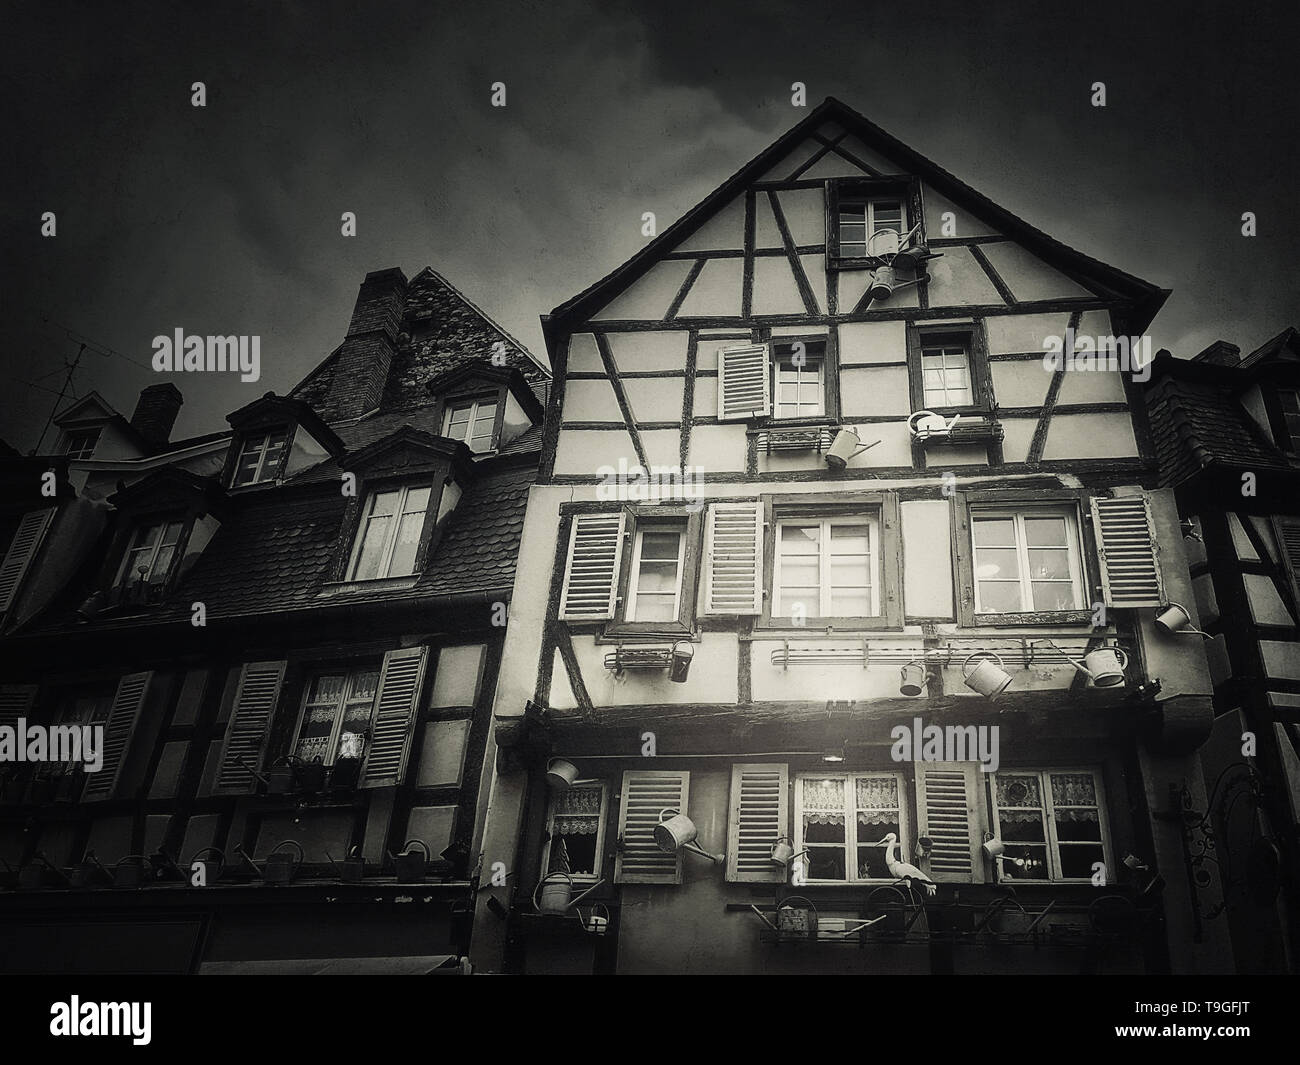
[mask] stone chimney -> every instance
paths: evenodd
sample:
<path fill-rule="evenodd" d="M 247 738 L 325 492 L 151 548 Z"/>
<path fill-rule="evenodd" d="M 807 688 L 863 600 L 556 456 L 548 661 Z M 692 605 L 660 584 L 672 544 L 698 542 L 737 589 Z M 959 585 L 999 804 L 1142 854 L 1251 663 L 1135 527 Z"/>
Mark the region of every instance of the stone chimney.
<path fill-rule="evenodd" d="M 1236 366 L 1240 361 L 1240 347 L 1222 340 L 1216 340 L 1201 352 L 1193 357 L 1192 361 L 1220 366 Z"/>
<path fill-rule="evenodd" d="M 374 409 L 380 404 L 389 373 L 404 310 L 408 279 L 398 267 L 369 273 L 361 285 L 348 331 L 337 358 L 323 413 L 327 420 L 336 421 L 357 417 Z"/>
<path fill-rule="evenodd" d="M 152 447 L 161 448 L 168 444 L 171 432 L 183 402 L 183 396 L 176 386 L 170 383 L 162 383 L 146 387 L 140 393 L 130 424 Z"/>

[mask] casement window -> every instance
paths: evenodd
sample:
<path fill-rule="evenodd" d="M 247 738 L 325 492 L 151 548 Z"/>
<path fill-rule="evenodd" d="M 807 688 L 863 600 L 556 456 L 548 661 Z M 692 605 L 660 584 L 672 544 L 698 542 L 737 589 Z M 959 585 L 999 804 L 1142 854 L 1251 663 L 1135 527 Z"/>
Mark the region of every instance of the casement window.
<path fill-rule="evenodd" d="M 773 362 L 773 417 L 777 419 L 796 419 L 820 417 L 826 413 L 825 392 L 825 344 L 801 341 L 797 344 L 783 344 L 775 347 Z"/>
<path fill-rule="evenodd" d="M 904 801 L 905 787 L 901 773 L 811 773 L 795 777 L 795 851 L 808 850 L 804 862 L 802 881 L 810 883 L 892 880 L 886 865 L 887 848 L 882 841 L 892 832 L 899 844 L 894 857 L 910 862 L 911 840 Z"/>
<path fill-rule="evenodd" d="M 787 870 L 771 861 L 771 848 L 780 837 L 788 837 L 788 769 L 784 763 L 767 764 L 739 764 L 732 767 L 726 858 L 726 879 L 735 882 L 784 882 Z"/>
<path fill-rule="evenodd" d="M 366 498 L 347 579 L 354 581 L 406 576 L 414 573 L 426 517 L 432 493 L 431 485 L 411 485 L 373 491 Z"/>
<path fill-rule="evenodd" d="M 777 522 L 773 612 L 774 616 L 806 619 L 872 617 L 879 615 L 879 524 L 875 518 L 864 515 L 839 515 L 818 520 L 794 518 Z"/>
<path fill-rule="evenodd" d="M 56 508 L 51 507 L 23 514 L 0 564 L 0 613 L 7 611 L 12 606 L 24 579 L 40 549 L 44 538 L 54 518 Z"/>
<path fill-rule="evenodd" d="M 1002 880 L 1071 881 L 1090 882 L 1097 862 L 1110 867 L 1110 844 L 1101 778 L 1096 770 L 1050 770 L 1002 771 L 995 774 L 992 784 L 994 821 L 1005 848 L 1000 874 Z"/>
<path fill-rule="evenodd" d="M 923 399 L 925 409 L 968 406 L 973 403 L 969 345 L 960 336 L 946 340 L 937 337 L 923 345 L 921 354 Z"/>
<path fill-rule="evenodd" d="M 165 521 L 138 526 L 126 552 L 116 583 L 117 587 L 125 588 L 135 585 L 161 585 L 165 583 L 176 556 L 183 529 L 183 521 Z"/>
<path fill-rule="evenodd" d="M 1085 607 L 1084 584 L 1080 554 L 1077 509 L 1071 506 L 1014 508 L 972 507 L 970 517 L 973 546 L 976 613 L 1018 613 L 1075 610 Z"/>
<path fill-rule="evenodd" d="M 557 872 L 569 873 L 576 881 L 593 881 L 601 876 L 608 803 L 608 787 L 602 783 L 576 785 L 552 795 L 549 806 L 546 831 L 547 839 L 542 858 L 543 874 Z"/>
<path fill-rule="evenodd" d="M 681 884 L 683 852 L 670 853 L 660 849 L 653 832 L 664 810 L 674 810 L 689 815 L 689 771 L 636 771 L 624 771 L 621 786 L 618 831 L 619 845 L 616 857 L 614 879 L 617 884 Z"/>
<path fill-rule="evenodd" d="M 987 826 L 984 792 L 985 774 L 977 761 L 916 762 L 917 836 L 930 841 L 929 854 L 920 865 L 935 882 L 979 883 L 984 881 L 982 846 Z"/>
<path fill-rule="evenodd" d="M 149 691 L 152 673 L 142 672 L 123 676 L 117 686 L 107 715 L 104 733 L 102 764 L 100 771 L 88 775 L 82 794 L 82 801 L 107 800 L 116 797 L 132 739 Z"/>
<path fill-rule="evenodd" d="M 495 437 L 498 405 L 497 399 L 493 397 L 453 402 L 447 406 L 444 413 L 442 435 L 449 438 L 465 442 L 471 450 L 477 453 L 493 450 Z"/>
<path fill-rule="evenodd" d="M 280 475 L 290 435 L 290 430 L 284 426 L 245 436 L 231 479 L 232 488 L 273 480 Z"/>
<path fill-rule="evenodd" d="M 79 691 L 67 693 L 61 701 L 57 714 L 55 724 L 79 729 L 88 726 L 103 725 L 108 721 L 114 701 L 114 689 L 98 692 Z M 70 759 L 62 764 L 49 766 L 52 771 L 59 774 L 70 774 L 80 769 L 83 764 Z"/>
<path fill-rule="evenodd" d="M 346 672 L 341 671 L 318 674 L 309 678 L 304 691 L 302 707 L 292 751 L 296 757 L 307 763 L 319 762 L 332 766 L 337 759 L 362 758 L 373 713 L 379 678 L 379 668 L 365 668 Z"/>
<path fill-rule="evenodd" d="M 102 431 L 99 427 L 68 430 L 63 440 L 62 451 L 71 460 L 86 460 L 91 458 Z"/>
<path fill-rule="evenodd" d="M 626 620 L 630 622 L 671 622 L 677 619 L 681 609 L 687 525 L 684 521 L 641 523 L 636 530 L 627 599 Z"/>
<path fill-rule="evenodd" d="M 905 205 L 900 197 L 883 197 L 874 199 L 840 198 L 838 206 L 839 257 L 850 259 L 893 254 L 898 250 L 900 239 L 907 233 Z"/>

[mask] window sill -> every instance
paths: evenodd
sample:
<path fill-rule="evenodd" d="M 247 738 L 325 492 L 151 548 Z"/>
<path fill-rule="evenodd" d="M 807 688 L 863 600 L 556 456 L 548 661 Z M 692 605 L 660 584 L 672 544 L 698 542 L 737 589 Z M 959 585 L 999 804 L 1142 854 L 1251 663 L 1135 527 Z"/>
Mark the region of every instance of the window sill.
<path fill-rule="evenodd" d="M 809 618 L 802 624 L 796 624 L 791 618 L 763 617 L 754 627 L 754 631 L 789 638 L 832 638 L 852 632 L 891 630 L 903 631 L 901 622 L 884 616 L 857 618 Z"/>
<path fill-rule="evenodd" d="M 645 642 L 649 643 L 679 640 L 698 640 L 694 627 L 681 623 L 645 623 L 623 622 L 607 624 L 597 642 L 597 644 L 607 644 L 637 642 Z"/>
<path fill-rule="evenodd" d="M 1084 608 L 1066 611 L 1052 611 L 1017 613 L 974 613 L 968 620 L 961 623 L 968 626 L 1044 626 L 1090 624 L 1093 618 L 1093 612 Z"/>

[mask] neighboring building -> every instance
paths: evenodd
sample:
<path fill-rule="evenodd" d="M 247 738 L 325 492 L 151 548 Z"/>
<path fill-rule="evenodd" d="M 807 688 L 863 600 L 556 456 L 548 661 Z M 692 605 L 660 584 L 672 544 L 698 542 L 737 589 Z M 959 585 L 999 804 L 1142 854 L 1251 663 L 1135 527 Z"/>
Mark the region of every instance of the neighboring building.
<path fill-rule="evenodd" d="M 1140 388 L 1127 374 L 1045 369 L 1046 337 L 1141 335 L 1168 293 L 1053 241 L 834 100 L 828 100 L 617 270 L 542 319 L 554 373 L 539 478 L 530 497 L 496 702 L 496 756 L 472 954 L 479 970 L 530 972 L 1219 972 L 1231 965 L 1221 924 L 1197 928 L 1172 793 L 1206 801 L 1196 750 L 1211 730 L 1213 691 L 1201 642 L 1162 633 L 1153 621 L 1168 601 L 1193 601 L 1174 493 L 1161 487 Z M 970 749 L 945 762 L 894 759 L 895 728 L 920 720 L 988 740 L 998 728 L 997 772 L 983 772 Z M 815 943 L 768 927 L 780 902 L 791 895 L 811 901 L 822 921 Z M 582 891 L 596 889 L 565 916 L 540 915 L 530 899 L 544 874 Z M 703 851 L 659 848 L 653 829 L 674 810 L 688 816 Z M 1094 685 L 1066 659 L 1118 645 L 1128 665 Z M 889 868 L 912 861 L 938 886 L 924 905 Z M 650 493 L 636 469 L 674 470 L 676 483 Z M 992 702 L 963 681 L 992 690 L 1005 680 L 985 651 L 999 655 L 1011 687 Z M 547 785 L 547 766 L 577 779 L 569 788 Z"/>
<path fill-rule="evenodd" d="M 1227 914 L 1238 972 L 1295 972 L 1300 958 L 1300 645 L 1300 336 L 1290 327 L 1243 359 L 1237 346 L 1219 340 L 1189 361 L 1159 353 L 1146 394 L 1164 484 L 1174 488 L 1190 558 L 1197 626 L 1206 642 L 1214 688 L 1215 733 L 1202 752 L 1207 782 L 1218 783 L 1208 803 L 1193 804 L 1196 812 L 1213 816 L 1188 839 L 1195 859 L 1212 828 L 1216 845 L 1205 855 L 1228 882 L 1211 884 L 1201 891 L 1201 907 L 1211 919 Z"/>
<path fill-rule="evenodd" d="M 467 952 L 471 890 L 483 817 L 484 755 L 527 492 L 536 474 L 548 371 L 437 273 L 426 269 L 410 280 L 394 268 L 366 275 L 343 344 L 286 397 L 267 393 L 229 415 L 230 431 L 168 445 L 181 394 L 168 382 L 147 388 L 129 424 L 93 395 L 61 413 L 60 457 L 5 460 L 14 530 L 0 578 L 5 604 L 31 602 L 0 642 L 0 720 L 106 726 L 103 768 L 88 774 L 71 764 L 0 766 L 0 923 L 0 968 L 12 971 L 314 971 L 324 969 L 422 970 Z M 432 861 L 424 875 L 392 859 L 420 840 Z M 214 858 L 206 887 L 190 883 L 195 858 Z M 55 496 L 41 495 L 42 474 L 53 467 Z"/>

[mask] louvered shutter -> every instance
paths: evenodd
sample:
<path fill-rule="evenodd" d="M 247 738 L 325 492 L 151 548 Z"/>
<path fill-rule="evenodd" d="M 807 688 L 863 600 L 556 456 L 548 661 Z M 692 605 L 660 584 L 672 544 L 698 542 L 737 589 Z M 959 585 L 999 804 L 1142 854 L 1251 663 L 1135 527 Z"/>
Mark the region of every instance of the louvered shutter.
<path fill-rule="evenodd" d="M 762 574 L 763 508 L 760 502 L 712 503 L 708 510 L 706 526 L 705 591 L 704 614 L 759 615 L 762 609 Z"/>
<path fill-rule="evenodd" d="M 384 659 L 377 694 L 370 739 L 359 786 L 365 788 L 395 785 L 400 782 L 406 769 L 419 699 L 422 690 L 428 652 L 425 646 L 387 652 Z"/>
<path fill-rule="evenodd" d="M 1275 518 L 1274 523 L 1281 561 L 1290 578 L 1293 593 L 1300 603 L 1300 520 Z"/>
<path fill-rule="evenodd" d="M 246 794 L 255 791 L 254 770 L 259 768 L 269 727 L 281 690 L 286 664 L 284 660 L 246 663 L 242 669 L 223 749 L 215 792 L 226 794 Z"/>
<path fill-rule="evenodd" d="M 53 518 L 56 509 L 52 507 L 24 514 L 0 566 L 0 612 L 6 611 L 11 606 L 24 577 L 40 547 L 41 541 Z"/>
<path fill-rule="evenodd" d="M 625 514 L 621 510 L 616 513 L 574 515 L 572 523 L 565 575 L 561 595 L 559 616 L 561 620 L 580 621 L 611 619 L 614 613 L 624 538 Z"/>
<path fill-rule="evenodd" d="M 130 743 L 144 703 L 152 673 L 141 672 L 124 676 L 119 682 L 104 726 L 102 764 L 98 772 L 88 773 L 82 795 L 82 801 L 108 800 L 114 797 Z"/>
<path fill-rule="evenodd" d="M 933 843 L 926 872 L 936 882 L 980 883 L 984 879 L 981 849 L 985 820 L 983 809 L 981 774 L 977 762 L 951 762 L 929 763 L 917 762 L 916 769 L 918 836 L 927 836 Z"/>
<path fill-rule="evenodd" d="M 787 869 L 772 862 L 770 856 L 772 845 L 779 837 L 788 835 L 788 773 L 786 764 L 747 764 L 732 766 L 726 879 L 735 882 L 784 882 Z"/>
<path fill-rule="evenodd" d="M 687 813 L 689 773 L 673 771 L 626 771 L 623 776 L 619 825 L 619 836 L 623 845 L 616 858 L 615 882 L 629 884 L 681 884 L 682 852 L 668 853 L 660 849 L 654 838 L 654 828 L 660 821 L 660 811 L 668 808 Z"/>
<path fill-rule="evenodd" d="M 1100 560 L 1104 601 L 1107 606 L 1123 608 L 1163 606 L 1162 582 L 1157 545 L 1147 499 L 1144 495 L 1091 499 L 1092 515 Z"/>
<path fill-rule="evenodd" d="M 769 414 L 771 405 L 770 394 L 771 385 L 769 368 L 768 349 L 764 344 L 718 350 L 718 417 L 720 421 L 743 420 Z"/>
<path fill-rule="evenodd" d="M 34 685 L 0 685 L 0 726 L 16 727 L 17 720 L 30 714 L 35 702 L 38 687 Z"/>

